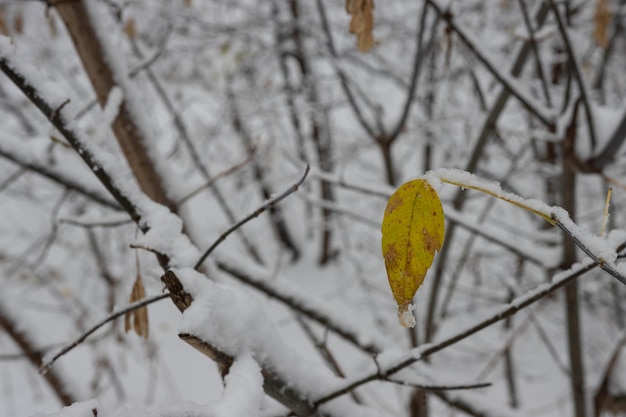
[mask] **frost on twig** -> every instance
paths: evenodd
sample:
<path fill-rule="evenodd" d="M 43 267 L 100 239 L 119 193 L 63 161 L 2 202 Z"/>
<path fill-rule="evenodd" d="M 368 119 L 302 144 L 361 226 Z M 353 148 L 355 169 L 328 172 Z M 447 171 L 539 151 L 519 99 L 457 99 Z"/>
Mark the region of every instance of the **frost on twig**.
<path fill-rule="evenodd" d="M 485 181 L 468 172 L 452 169 L 440 169 L 428 173 L 424 176 L 434 181 L 440 181 L 458 186 L 462 188 L 469 188 L 480 191 L 524 209 L 542 218 L 551 224 L 558 227 L 586 254 L 605 271 L 626 286 L 626 277 L 622 271 L 625 268 L 621 268 L 616 264 L 617 253 L 605 238 L 601 236 L 597 236 L 582 229 L 572 220 L 566 210 L 557 206 L 551 206 L 541 201 L 523 198 L 513 193 L 504 192 L 498 183 Z"/>

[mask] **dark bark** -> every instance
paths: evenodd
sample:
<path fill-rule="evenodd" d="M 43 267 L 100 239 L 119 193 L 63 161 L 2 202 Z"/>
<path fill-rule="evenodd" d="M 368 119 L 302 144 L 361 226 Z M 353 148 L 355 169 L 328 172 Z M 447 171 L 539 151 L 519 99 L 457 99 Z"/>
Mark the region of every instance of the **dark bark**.
<path fill-rule="evenodd" d="M 574 412 L 576 417 L 586 417 L 586 395 L 584 385 L 584 371 L 579 302 L 577 281 L 573 281 L 564 288 L 565 297 L 569 355 L 570 359 L 572 396 Z M 566 137 L 563 143 L 563 152 L 561 190 L 561 206 L 570 212 L 570 216 L 575 222 L 576 216 L 576 170 L 574 148 L 576 134 L 577 112 L 575 110 L 571 123 L 566 132 Z M 567 269 L 577 262 L 576 247 L 575 242 L 567 236 L 563 235 L 563 256 L 562 265 L 563 269 Z"/>
<path fill-rule="evenodd" d="M 332 172 L 334 166 L 332 158 L 332 141 L 328 117 L 319 97 L 319 93 L 309 61 L 300 29 L 301 20 L 299 0 L 290 0 L 289 4 L 293 25 L 292 38 L 295 46 L 297 61 L 302 77 L 302 82 L 305 88 L 307 99 L 312 109 L 310 116 L 311 130 L 310 136 L 316 150 L 318 162 L 321 170 L 325 172 Z M 332 211 L 326 208 L 321 208 L 322 228 L 321 246 L 319 262 L 322 266 L 327 263 L 335 256 L 332 247 Z M 324 201 L 335 201 L 332 185 L 328 181 L 320 180 L 320 198 Z"/>
<path fill-rule="evenodd" d="M 315 415 L 315 408 L 282 380 L 276 377 L 272 371 L 263 368 L 262 372 L 264 379 L 264 390 L 268 395 L 286 406 L 298 416 L 306 417 Z M 234 360 L 233 357 L 217 349 L 208 343 L 191 334 L 182 333 L 178 336 L 186 342 L 216 362 L 220 369 L 222 375 L 226 375 Z M 177 276 L 172 271 L 168 271 L 162 277 L 162 281 L 168 289 L 173 302 L 182 313 L 192 304 L 193 300 L 192 296 L 185 291 Z"/>

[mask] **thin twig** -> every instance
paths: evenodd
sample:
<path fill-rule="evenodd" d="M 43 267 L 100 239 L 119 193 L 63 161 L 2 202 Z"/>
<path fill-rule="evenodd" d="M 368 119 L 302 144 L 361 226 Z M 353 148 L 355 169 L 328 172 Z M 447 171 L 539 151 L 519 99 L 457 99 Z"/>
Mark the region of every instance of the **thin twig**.
<path fill-rule="evenodd" d="M 221 235 L 216 240 L 203 254 L 196 263 L 194 267 L 197 270 L 202 265 L 205 260 L 221 242 L 225 240 L 230 234 L 244 225 L 244 224 L 257 217 L 275 204 L 277 204 L 288 196 L 297 191 L 307 177 L 310 168 L 307 163 L 304 173 L 298 182 L 295 183 L 284 192 L 277 196 L 267 201 L 253 212 L 232 226 Z"/>
<path fill-rule="evenodd" d="M 433 24 L 431 35 L 428 43 L 424 48 L 423 40 L 426 23 L 426 18 L 428 10 L 428 3 L 424 2 L 421 13 L 419 27 L 416 42 L 416 48 L 410 84 L 406 100 L 402 109 L 400 117 L 396 125 L 386 137 L 386 140 L 390 142 L 394 141 L 404 129 L 412 105 L 416 94 L 417 84 L 424 59 L 434 44 L 437 29 L 440 18 L 438 14 Z"/>
<path fill-rule="evenodd" d="M 45 374 L 58 359 L 66 354 L 82 343 L 84 341 L 92 334 L 101 327 L 113 320 L 128 313 L 153 303 L 169 297 L 169 293 L 166 293 L 153 296 L 131 304 L 126 307 L 111 314 L 100 321 L 80 336 L 75 340 L 64 347 L 50 359 L 43 362 L 40 367 L 40 373 Z"/>
<path fill-rule="evenodd" d="M 527 110 L 538 118 L 544 125 L 549 126 L 553 125 L 554 121 L 554 115 L 550 113 L 546 113 L 543 108 L 534 102 L 533 98 L 524 94 L 522 88 L 512 79 L 505 75 L 499 70 L 497 65 L 476 45 L 466 31 L 457 24 L 452 14 L 449 10 L 445 10 L 436 0 L 427 0 L 428 2 L 446 22 L 453 31 L 457 34 L 460 39 L 473 53 L 476 57 L 485 67 L 511 95 L 515 96 L 518 100 Z"/>
<path fill-rule="evenodd" d="M 578 264 L 568 272 L 557 275 L 549 285 L 542 285 L 536 290 L 516 298 L 498 311 L 480 322 L 476 323 L 437 343 L 429 343 L 415 349 L 403 359 L 399 360 L 396 365 L 391 366 L 383 372 L 373 372 L 363 377 L 347 383 L 344 387 L 335 390 L 313 402 L 316 407 L 350 392 L 360 386 L 373 381 L 388 377 L 411 365 L 428 357 L 433 354 L 459 342 L 496 323 L 511 316 L 526 307 L 540 300 L 559 289 L 583 274 L 595 268 L 598 264 L 590 260 L 583 263 Z M 621 252 L 626 246 L 626 241 L 616 251 Z"/>
<path fill-rule="evenodd" d="M 328 49 L 333 60 L 332 63 L 339 78 L 341 86 L 358 121 L 371 138 L 377 137 L 377 133 L 371 125 L 366 120 L 350 88 L 348 79 L 345 73 L 335 61 L 339 58 L 335 47 L 326 12 L 325 7 L 322 0 L 316 0 L 317 9 L 321 19 L 322 27 L 326 37 Z"/>
<path fill-rule="evenodd" d="M 336 375 L 342 378 L 345 378 L 345 374 L 334 355 L 327 345 L 327 330 L 324 334 L 324 337 L 318 338 L 314 333 L 310 325 L 300 315 L 296 313 L 294 317 L 309 340 L 318 351 L 328 366 L 334 371 Z M 355 390 L 349 394 L 357 404 L 363 404 L 363 401 Z"/>
<path fill-rule="evenodd" d="M 600 258 L 587 247 L 584 243 L 579 240 L 577 236 L 562 223 L 557 217 L 553 215 L 553 219 L 555 223 L 579 248 L 606 272 L 615 278 L 623 284 L 626 285 L 626 278 L 610 264 L 606 262 L 606 260 Z"/>
<path fill-rule="evenodd" d="M 556 4 L 553 0 L 548 0 L 557 22 L 557 25 L 561 34 L 564 44 L 580 90 L 580 94 L 584 105 L 590 142 L 592 149 L 595 148 L 596 142 L 595 125 L 591 109 L 591 101 L 586 87 L 584 81 L 580 67 L 577 62 L 572 43 L 568 34 L 567 29 Z"/>
<path fill-rule="evenodd" d="M 337 319 L 320 308 L 311 306 L 312 302 L 310 298 L 299 296 L 294 291 L 288 291 L 282 287 L 275 286 L 266 280 L 262 280 L 252 276 L 247 271 L 237 267 L 237 265 L 224 259 L 220 259 L 215 263 L 219 269 L 227 273 L 234 278 L 250 286 L 287 306 L 292 310 L 318 323 L 361 350 L 370 354 L 375 354 L 383 351 L 384 345 L 375 341 L 370 342 L 368 341 L 362 342 L 363 338 L 356 329 L 342 321 L 341 318 Z"/>
<path fill-rule="evenodd" d="M 502 247 L 514 254 L 537 265 L 544 267 L 549 267 L 538 253 L 531 250 L 527 250 L 514 242 L 503 238 L 494 230 L 487 226 L 482 225 L 480 221 L 476 224 L 465 219 L 463 215 L 452 207 L 446 206 L 446 219 L 452 224 L 457 225 L 470 232 Z M 314 205 L 322 207 L 368 226 L 380 229 L 380 221 L 371 219 L 355 212 L 353 209 L 348 209 L 333 203 L 317 200 L 305 195 L 299 195 L 300 198 Z M 392 192 L 379 191 L 341 181 L 330 175 L 326 175 L 321 178 L 324 178 L 329 182 L 334 183 L 345 188 L 377 196 L 388 199 Z M 312 175 L 319 176 L 318 172 Z"/>
<path fill-rule="evenodd" d="M 534 28 L 530 19 L 525 0 L 518 0 L 519 5 L 528 34 L 530 44 L 532 48 L 535 58 L 546 103 L 548 107 L 552 107 L 552 102 L 549 90 L 543 63 L 539 50 Z"/>
<path fill-rule="evenodd" d="M 431 291 L 426 315 L 425 336 L 426 341 L 431 341 L 437 329 L 437 324 L 436 320 L 439 300 L 439 293 L 442 284 L 444 272 L 449 264 L 448 260 L 455 236 L 456 224 L 451 223 L 446 231 L 444 239 L 446 243 L 440 252 L 431 282 Z M 502 85 L 491 108 L 484 120 L 475 139 L 472 139 L 473 149 L 463 169 L 469 172 L 474 172 L 484 154 L 484 150 L 498 121 L 505 109 L 512 92 Z M 530 41 L 526 41 L 518 48 L 509 74 L 514 77 L 519 77 L 531 51 Z M 549 12 L 549 7 L 546 1 L 542 1 L 537 5 L 533 14 L 537 29 L 543 25 Z M 453 199 L 453 206 L 457 211 L 463 208 L 467 194 L 458 190 Z"/>
<path fill-rule="evenodd" d="M 67 218 L 63 218 L 58 221 L 61 224 L 67 224 L 80 227 L 87 228 L 99 228 L 97 227 L 108 228 L 117 227 L 127 225 L 133 223 L 133 219 L 123 219 L 111 221 L 93 222 L 83 222 Z"/>
<path fill-rule="evenodd" d="M 177 207 L 183 204 L 195 196 L 202 191 L 213 186 L 216 182 L 222 178 L 232 174 L 242 168 L 250 162 L 251 162 L 255 155 L 256 155 L 257 147 L 253 146 L 251 151 L 245 159 L 229 168 L 217 174 L 212 177 L 202 185 L 182 198 L 177 202 Z"/>
<path fill-rule="evenodd" d="M 226 92 L 228 103 L 230 107 L 230 119 L 233 129 L 241 141 L 245 149 L 251 154 L 255 153 L 257 147 L 248 126 L 246 125 L 245 118 L 242 114 L 233 87 L 232 77 L 228 76 Z M 294 261 L 300 257 L 301 253 L 299 248 L 286 222 L 284 212 L 280 206 L 270 206 L 268 210 L 273 229 L 280 244 L 291 253 L 291 259 Z M 252 175 L 264 201 L 272 197 L 272 187 L 267 179 L 266 168 L 257 160 L 253 160 L 251 164 Z"/>
<path fill-rule="evenodd" d="M 90 184 L 84 181 L 80 176 L 76 176 L 76 172 L 65 168 L 62 162 L 54 166 L 47 165 L 39 158 L 33 157 L 33 154 L 28 154 L 13 146 L 9 137 L 3 137 L 0 142 L 0 156 L 1 156 L 25 169 L 36 173 L 80 194 L 106 207 L 118 211 L 122 210 L 120 205 L 109 196 L 99 190 L 90 188 Z"/>
<path fill-rule="evenodd" d="M 544 330 L 534 312 L 530 311 L 529 316 L 530 319 L 535 328 L 540 339 L 546 348 L 546 349 L 563 375 L 569 378 L 571 377 L 571 373 L 569 368 L 567 364 L 559 356 L 558 349 L 554 346 L 554 342 L 550 339 L 554 338 Z"/>
<path fill-rule="evenodd" d="M 213 177 L 207 165 L 203 162 L 199 152 L 195 145 L 182 117 L 180 113 L 167 93 L 165 88 L 150 66 L 143 68 L 147 77 L 161 101 L 166 108 L 172 118 L 173 125 L 180 139 L 187 150 L 193 165 L 200 173 L 203 177 L 205 181 L 210 181 Z M 216 185 L 209 188 L 212 194 L 225 215 L 228 221 L 232 223 L 236 220 L 235 216 L 219 187 Z M 240 230 L 238 233 L 244 247 L 250 256 L 258 263 L 263 264 L 263 262 L 256 247 L 254 247 L 246 235 Z M 130 45 L 134 54 L 138 57 L 143 59 L 143 54 L 138 44 L 134 39 L 130 39 Z M 123 23 L 120 19 L 118 23 Z"/>
<path fill-rule="evenodd" d="M 400 385 L 413 387 L 428 391 L 442 391 L 463 390 L 476 389 L 489 387 L 493 385 L 492 383 L 488 382 L 479 383 L 471 384 L 447 385 L 438 385 L 418 384 L 406 381 L 403 381 L 398 379 L 386 378 L 385 381 L 391 382 Z"/>
<path fill-rule="evenodd" d="M 606 48 L 604 49 L 602 58 L 599 64 L 599 68 L 595 71 L 596 75 L 595 81 L 593 82 L 592 89 L 594 90 L 598 90 L 600 94 L 600 100 L 604 105 L 605 99 L 605 94 L 603 86 L 606 72 L 610 58 L 614 55 L 613 52 L 618 41 L 622 39 L 622 33 L 624 29 L 623 18 L 614 19 L 614 26 L 612 35 Z M 623 10 L 626 6 L 626 0 L 620 0 L 618 7 L 619 10 Z"/>
<path fill-rule="evenodd" d="M 149 68 L 161 57 L 164 52 L 167 41 L 167 36 L 165 40 L 155 54 L 150 58 L 136 67 L 131 70 L 128 74 L 129 78 L 133 78 L 137 76 L 141 72 Z"/>
<path fill-rule="evenodd" d="M 602 150 L 587 163 L 589 165 L 596 170 L 601 170 L 608 164 L 614 160 L 623 144 L 626 138 L 626 112 L 624 112 L 621 120 Z"/>
<path fill-rule="evenodd" d="M 140 217 L 133 203 L 119 190 L 110 176 L 101 167 L 101 165 L 94 154 L 86 146 L 82 138 L 80 138 L 78 133 L 68 126 L 64 118 L 57 109 L 47 101 L 37 88 L 18 71 L 19 65 L 12 61 L 7 56 L 0 56 L 0 69 L 29 99 L 50 121 L 72 146 L 85 163 L 91 168 L 96 176 L 115 199 L 130 215 L 137 223 Z"/>
<path fill-rule="evenodd" d="M 0 192 L 4 191 L 7 188 L 14 182 L 20 178 L 23 174 L 27 172 L 27 171 L 26 167 L 20 166 L 17 170 L 6 179 L 4 181 L 0 182 Z"/>
<path fill-rule="evenodd" d="M 354 209 L 348 209 L 340 206 L 335 203 L 317 199 L 304 194 L 297 196 L 306 202 L 312 205 L 326 209 L 356 221 L 367 225 L 376 229 L 380 229 L 381 225 L 380 220 L 373 220 L 365 216 L 363 216 L 354 211 Z"/>
<path fill-rule="evenodd" d="M 36 269 L 39 265 L 45 261 L 54 243 L 58 236 L 58 218 L 60 211 L 70 194 L 70 190 L 66 188 L 57 201 L 50 214 L 50 231 L 48 236 L 45 241 L 43 249 L 37 258 L 31 263 L 30 268 Z"/>
<path fill-rule="evenodd" d="M 333 174 L 326 173 L 315 167 L 312 167 L 311 172 L 312 176 L 346 189 L 356 191 L 363 194 L 375 196 L 387 200 L 393 193 L 395 189 L 385 184 L 381 184 L 380 189 L 376 189 L 370 186 L 349 183 Z"/>

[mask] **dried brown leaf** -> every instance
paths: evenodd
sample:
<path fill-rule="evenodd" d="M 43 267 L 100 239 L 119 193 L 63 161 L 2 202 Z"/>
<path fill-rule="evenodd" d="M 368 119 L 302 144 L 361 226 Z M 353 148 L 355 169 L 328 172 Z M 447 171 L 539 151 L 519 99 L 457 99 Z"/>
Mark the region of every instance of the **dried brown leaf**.
<path fill-rule="evenodd" d="M 13 20 L 13 28 L 15 32 L 15 33 L 20 34 L 23 32 L 24 23 L 22 10 L 18 9 L 15 14 Z"/>
<path fill-rule="evenodd" d="M 349 28 L 350 33 L 355 34 L 357 38 L 357 47 L 362 52 L 368 52 L 374 44 L 373 32 L 374 20 L 373 16 L 374 2 L 373 0 L 346 0 L 345 6 L 346 8 L 346 12 L 351 15 L 351 18 Z"/>
<path fill-rule="evenodd" d="M 359 34 L 365 30 L 365 18 L 363 14 L 354 14 L 350 22 L 349 29 L 350 33 L 355 34 Z"/>
<path fill-rule="evenodd" d="M 363 33 L 357 37 L 357 47 L 360 51 L 365 53 L 367 52 L 373 47 L 374 43 L 374 39 L 371 32 L 365 32 L 367 33 Z"/>
<path fill-rule="evenodd" d="M 609 0 L 597 0 L 594 17 L 594 33 L 593 35 L 594 39 L 599 46 L 604 49 L 607 47 L 609 42 L 607 32 L 612 19 L 612 15 Z"/>
<path fill-rule="evenodd" d="M 128 38 L 133 40 L 135 39 L 137 35 L 135 21 L 133 18 L 129 18 L 125 23 L 124 27 L 124 31 L 128 37 Z"/>
<path fill-rule="evenodd" d="M 149 325 L 147 307 L 143 306 L 125 315 L 125 331 L 127 332 L 132 329 L 141 337 L 147 338 L 149 334 Z M 128 301 L 131 303 L 139 301 L 145 298 L 145 289 L 140 275 L 137 275 Z"/>

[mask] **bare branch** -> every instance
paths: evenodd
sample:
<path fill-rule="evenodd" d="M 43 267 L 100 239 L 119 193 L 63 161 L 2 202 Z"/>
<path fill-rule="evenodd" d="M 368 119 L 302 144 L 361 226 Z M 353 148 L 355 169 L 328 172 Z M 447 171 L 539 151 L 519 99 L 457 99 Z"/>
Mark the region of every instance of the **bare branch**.
<path fill-rule="evenodd" d="M 522 413 L 500 407 L 493 406 L 489 403 L 473 396 L 469 396 L 471 393 L 455 393 L 447 391 L 434 391 L 433 394 L 452 407 L 462 411 L 467 414 L 474 417 L 523 417 L 527 415 Z"/>
<path fill-rule="evenodd" d="M 117 211 L 122 210 L 119 204 L 90 184 L 89 181 L 85 181 L 73 171 L 67 170 L 63 163 L 52 166 L 34 155 L 33 152 L 27 152 L 24 144 L 4 136 L 0 142 L 0 155 L 23 168 L 39 174 L 104 206 Z"/>
<path fill-rule="evenodd" d="M 493 385 L 492 383 L 488 382 L 469 384 L 447 385 L 438 385 L 422 384 L 418 384 L 400 379 L 386 378 L 385 381 L 391 382 L 398 385 L 408 386 L 428 391 L 443 391 L 464 390 L 477 389 L 489 387 Z"/>
<path fill-rule="evenodd" d="M 529 39 L 533 52 L 537 66 L 537 71 L 538 71 L 545 100 L 548 107 L 552 107 L 552 102 L 544 67 L 539 50 L 534 27 L 532 23 L 527 9 L 526 0 L 518 0 L 518 1 L 525 25 L 528 33 Z"/>
<path fill-rule="evenodd" d="M 333 59 L 332 63 L 339 78 L 341 86 L 358 121 L 371 138 L 376 138 L 378 135 L 374 128 L 368 123 L 363 114 L 362 110 L 358 104 L 350 88 L 348 78 L 344 72 L 335 61 L 339 58 L 335 47 L 326 12 L 323 0 L 316 0 L 317 9 L 321 19 L 322 27 L 326 37 L 328 49 Z"/>
<path fill-rule="evenodd" d="M 599 153 L 586 163 L 596 170 L 601 170 L 608 164 L 612 162 L 626 139 L 626 112 L 625 112 L 619 124 L 603 149 Z"/>
<path fill-rule="evenodd" d="M 578 238 L 574 233 L 570 230 L 555 216 L 552 216 L 553 220 L 555 221 L 555 225 L 559 227 L 574 243 L 602 269 L 618 280 L 620 282 L 626 286 L 626 278 L 612 265 L 606 262 L 606 260 L 600 258 L 590 249 L 582 242 Z"/>
<path fill-rule="evenodd" d="M 165 189 L 162 173 L 157 169 L 155 153 L 149 151 L 148 133 L 144 125 L 139 122 L 143 119 L 135 112 L 142 107 L 136 101 L 136 95 L 128 93 L 132 87 L 125 73 L 119 73 L 122 68 L 111 64 L 118 61 L 115 56 L 116 50 L 104 39 L 100 38 L 97 27 L 101 23 L 91 15 L 93 6 L 83 0 L 69 2 L 56 0 L 49 0 L 62 18 L 75 46 L 84 68 L 96 93 L 99 102 L 102 107 L 106 104 L 109 94 L 116 85 L 126 92 L 118 113 L 111 126 L 115 136 L 142 191 L 156 202 L 165 205 L 173 211 L 176 209 L 174 203 L 170 201 Z"/>
<path fill-rule="evenodd" d="M 229 222 L 234 223 L 236 218 L 225 197 L 216 184 L 217 180 L 222 174 L 212 175 L 207 165 L 203 162 L 181 115 L 174 103 L 167 93 L 160 80 L 150 66 L 150 65 L 142 67 L 147 77 L 161 101 L 171 116 L 174 126 L 179 137 L 186 149 L 194 166 L 203 177 L 213 196 L 222 210 Z M 257 262 L 262 264 L 263 262 L 256 248 L 242 230 L 238 230 L 237 233 L 244 247 L 250 256 Z M 134 54 L 138 57 L 143 58 L 143 54 L 137 42 L 131 38 L 130 44 Z M 185 203 L 190 196 L 186 196 L 178 204 Z M 161 55 L 158 53 L 152 58 L 156 59 Z M 164 51 L 165 43 L 161 47 L 160 52 Z M 121 19 L 122 14 L 116 15 Z M 120 19 L 118 23 L 123 23 Z"/>
<path fill-rule="evenodd" d="M 219 236 L 213 244 L 206 250 L 195 264 L 194 269 L 199 269 L 205 260 L 221 242 L 225 240 L 230 234 L 251 220 L 257 217 L 261 214 L 293 193 L 297 191 L 307 177 L 309 170 L 309 165 L 307 165 L 303 175 L 298 182 L 294 184 L 281 194 L 267 201 L 253 212 L 232 226 Z"/>
<path fill-rule="evenodd" d="M 122 193 L 117 187 L 111 177 L 101 167 L 91 150 L 85 146 L 86 141 L 81 138 L 78 132 L 74 131 L 68 124 L 60 112 L 54 106 L 47 102 L 44 97 L 33 84 L 22 75 L 19 70 L 19 65 L 8 57 L 4 56 L 0 56 L 0 68 L 29 99 L 50 121 L 72 146 L 87 165 L 91 168 L 94 173 L 109 192 L 122 207 L 125 210 L 130 214 L 134 221 L 138 221 L 140 217 L 136 210 L 135 206 Z"/>
<path fill-rule="evenodd" d="M 130 193 L 128 197 L 124 192 L 132 188 L 118 188 L 116 180 L 123 183 L 115 169 L 110 166 L 106 166 L 94 154 L 88 141 L 67 124 L 63 116 L 64 111 L 58 111 L 43 97 L 49 97 L 43 92 L 38 90 L 22 73 L 19 69 L 21 64 L 0 53 L 0 68 L 29 98 L 63 135 L 100 180 L 120 204 L 144 232 L 150 232 L 151 228 L 158 229 L 161 224 L 153 223 L 149 215 L 146 219 L 141 214 L 148 214 L 156 209 L 163 210 L 163 206 L 158 206 L 140 193 Z M 270 379 L 266 377 L 264 388 L 267 393 L 294 410 L 302 411 L 302 415 L 310 415 L 311 408 L 309 402 L 302 400 L 302 396 L 289 387 L 286 382 L 276 377 Z M 167 268 L 171 256 L 182 262 L 188 260 L 183 253 L 187 253 L 186 249 L 195 250 L 187 238 L 180 230 L 168 230 L 169 235 L 164 239 L 169 242 L 177 242 L 166 248 L 167 253 L 159 254 L 158 259 L 162 267 Z M 169 284 L 170 296 L 176 305 L 183 311 L 192 301 L 191 297 L 181 299 L 181 294 L 186 294 L 181 283 L 177 282 L 178 286 Z M 269 203 L 276 203 L 295 191 L 301 183 L 297 183 L 289 190 Z M 228 367 L 228 354 L 222 353 L 217 359 L 219 366 Z M 172 213 L 160 211 L 163 215 L 176 216 Z M 305 178 L 308 171 L 308 166 L 301 180 Z M 168 282 L 165 274 L 163 281 Z M 264 370 L 264 375 L 270 371 Z"/>
<path fill-rule="evenodd" d="M 238 163 L 227 169 L 217 174 L 212 177 L 201 186 L 197 188 L 193 191 L 189 193 L 185 196 L 178 200 L 177 205 L 179 206 L 183 204 L 193 198 L 201 192 L 213 186 L 216 182 L 225 177 L 234 173 L 242 168 L 253 160 L 256 154 L 257 147 L 253 147 L 252 151 L 248 153 L 247 157 Z"/>
<path fill-rule="evenodd" d="M 238 267 L 234 262 L 229 262 L 225 259 L 220 259 L 215 262 L 218 268 L 240 281 L 258 290 L 289 307 L 289 308 L 318 323 L 365 352 L 373 354 L 382 351 L 383 346 L 374 342 L 363 342 L 359 334 L 350 326 L 346 325 L 320 309 L 312 306 L 312 300 L 301 299 L 295 294 L 277 287 L 266 281 L 252 276 L 243 269 Z"/>
<path fill-rule="evenodd" d="M 5 308 L 0 301 L 0 328 L 3 328 L 15 343 L 19 346 L 33 366 L 38 367 L 42 363 L 43 357 L 40 349 L 36 348 L 28 336 L 25 330 L 25 325 L 23 321 L 17 322 Z M 43 376 L 50 387 L 62 404 L 67 406 L 73 403 L 77 400 L 71 393 L 67 392 L 67 385 L 63 382 L 60 373 L 53 371 Z"/>
<path fill-rule="evenodd" d="M 409 115 L 410 109 L 414 101 L 417 88 L 417 84 L 424 59 L 432 48 L 435 41 L 436 32 L 439 21 L 439 15 L 436 19 L 432 26 L 430 39 L 425 48 L 423 44 L 423 39 L 426 22 L 426 18 L 428 10 L 428 3 L 424 2 L 421 13 L 419 27 L 417 32 L 416 47 L 411 78 L 405 102 L 401 112 L 399 120 L 395 126 L 386 137 L 386 141 L 394 141 L 404 128 Z"/>
<path fill-rule="evenodd" d="M 58 221 L 61 224 L 67 224 L 80 227 L 87 228 L 110 228 L 124 226 L 134 222 L 130 219 L 124 219 L 107 221 L 97 222 L 83 222 L 72 219 L 67 218 L 63 218 Z"/>
<path fill-rule="evenodd" d="M 579 88 L 585 111 L 587 121 L 587 125 L 591 147 L 594 148 L 597 143 L 595 129 L 595 124 L 592 112 L 591 111 L 591 100 L 589 96 L 579 64 L 578 64 L 571 40 L 557 6 L 553 0 L 547 0 L 550 5 L 557 22 L 557 25 L 561 34 L 569 59 L 570 64 L 573 69 Z"/>
<path fill-rule="evenodd" d="M 54 355 L 41 364 L 40 371 L 44 375 L 48 373 L 53 364 L 60 358 L 78 346 L 97 330 L 106 324 L 128 313 L 169 297 L 170 293 L 165 293 L 149 297 L 131 304 L 124 308 L 114 312 L 97 323 L 72 342 L 63 347 Z"/>
<path fill-rule="evenodd" d="M 474 146 L 468 159 L 464 166 L 464 171 L 474 172 L 484 151 L 491 133 L 495 128 L 498 121 L 505 108 L 508 101 L 512 94 L 505 86 L 501 86 L 492 107 L 484 120 L 476 137 L 473 141 Z M 435 321 L 439 299 L 439 294 L 444 270 L 449 263 L 447 261 L 455 234 L 456 224 L 451 224 L 446 231 L 444 239 L 446 243 L 439 254 L 432 283 L 427 314 L 425 335 L 427 341 L 431 341 L 436 331 L 436 325 Z M 514 78 L 519 76 L 531 52 L 531 43 L 527 40 L 517 49 L 510 73 Z M 538 3 L 534 16 L 537 29 L 543 25 L 547 17 L 549 10 L 548 4 L 545 0 Z M 459 190 L 453 198 L 453 207 L 457 210 L 462 210 L 467 194 Z"/>
<path fill-rule="evenodd" d="M 11 184 L 19 179 L 23 174 L 27 172 L 27 171 L 26 167 L 19 167 L 15 172 L 7 177 L 4 181 L 0 182 L 0 192 L 2 192 L 8 188 Z"/>
<path fill-rule="evenodd" d="M 411 365 L 428 357 L 433 354 L 461 341 L 474 334 L 510 316 L 551 294 L 585 273 L 599 265 L 590 260 L 585 261 L 568 270 L 554 276 L 550 284 L 540 286 L 535 290 L 516 298 L 494 314 L 483 320 L 470 326 L 439 342 L 425 344 L 415 349 L 408 355 L 380 372 L 371 373 L 347 383 L 344 387 L 335 390 L 315 401 L 315 405 L 318 406 L 350 392 L 356 388 L 369 382 L 388 377 Z M 617 249 L 620 253 L 626 245 L 626 242 Z"/>
<path fill-rule="evenodd" d="M 450 11 L 445 9 L 435 0 L 427 0 L 428 2 L 446 22 L 449 26 L 459 37 L 485 67 L 511 95 L 515 96 L 522 105 L 545 125 L 550 126 L 554 124 L 554 115 L 549 112 L 532 98 L 523 93 L 523 89 L 511 78 L 509 78 L 498 69 L 496 64 L 487 56 L 479 46 L 475 44 L 473 40 L 468 33 L 456 23 L 454 17 Z"/>

